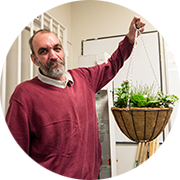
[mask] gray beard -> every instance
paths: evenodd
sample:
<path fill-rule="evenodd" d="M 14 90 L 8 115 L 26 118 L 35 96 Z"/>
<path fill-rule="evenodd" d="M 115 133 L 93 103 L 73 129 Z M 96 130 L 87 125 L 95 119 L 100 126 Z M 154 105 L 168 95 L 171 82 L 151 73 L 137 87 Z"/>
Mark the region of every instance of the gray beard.
<path fill-rule="evenodd" d="M 48 74 L 47 75 L 52 78 L 59 78 L 64 74 L 65 70 L 65 66 L 61 64 L 61 67 L 59 68 L 50 68 Z"/>
<path fill-rule="evenodd" d="M 44 66 L 40 63 L 42 62 L 39 62 L 36 58 L 36 60 L 38 64 L 40 69 L 44 75 L 49 77 L 52 78 L 59 79 L 64 74 L 65 70 L 65 65 L 63 61 L 53 61 L 55 60 L 50 61 L 47 65 Z M 61 64 L 60 68 L 53 68 L 52 65 L 56 64 L 54 63 L 59 63 Z"/>

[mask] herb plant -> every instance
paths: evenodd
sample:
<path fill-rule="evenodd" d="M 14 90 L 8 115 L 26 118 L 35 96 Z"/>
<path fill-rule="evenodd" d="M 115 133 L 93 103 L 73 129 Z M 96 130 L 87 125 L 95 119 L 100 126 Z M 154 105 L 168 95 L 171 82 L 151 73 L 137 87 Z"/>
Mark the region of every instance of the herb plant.
<path fill-rule="evenodd" d="M 123 82 L 120 88 L 118 88 L 115 90 L 116 100 L 114 103 L 115 108 L 116 107 L 123 108 L 127 107 L 128 100 L 129 98 L 129 106 L 132 107 L 163 107 L 167 108 L 173 105 L 174 105 L 175 102 L 179 100 L 179 99 L 177 96 L 173 95 L 164 95 L 163 92 L 158 91 L 154 83 L 153 84 L 149 86 L 145 84 L 146 85 L 138 84 L 136 82 L 136 86 L 131 87 L 131 91 L 130 89 L 129 82 L 128 80 L 124 81 Z"/>

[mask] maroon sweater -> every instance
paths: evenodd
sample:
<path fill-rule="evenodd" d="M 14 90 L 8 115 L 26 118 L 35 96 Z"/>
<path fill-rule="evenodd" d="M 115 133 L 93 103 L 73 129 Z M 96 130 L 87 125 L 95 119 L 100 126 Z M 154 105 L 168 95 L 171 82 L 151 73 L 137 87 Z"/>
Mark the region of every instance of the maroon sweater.
<path fill-rule="evenodd" d="M 10 100 L 10 105 L 6 116 L 6 120 L 9 128 L 16 141 L 29 156 L 44 167 L 58 174 L 77 179 L 97 179 L 100 168 L 102 162 L 101 157 L 101 147 L 99 139 L 97 120 L 95 102 L 95 93 L 97 92 L 111 80 L 122 66 L 124 61 L 128 58 L 132 50 L 132 46 L 127 37 L 122 41 L 121 41 L 118 48 L 112 55 L 107 64 L 103 64 L 88 68 L 80 68 L 68 71 L 71 75 L 74 81 L 72 86 L 69 82 L 65 89 L 59 88 L 42 82 L 36 77 L 29 81 L 24 82 L 17 86 Z"/>

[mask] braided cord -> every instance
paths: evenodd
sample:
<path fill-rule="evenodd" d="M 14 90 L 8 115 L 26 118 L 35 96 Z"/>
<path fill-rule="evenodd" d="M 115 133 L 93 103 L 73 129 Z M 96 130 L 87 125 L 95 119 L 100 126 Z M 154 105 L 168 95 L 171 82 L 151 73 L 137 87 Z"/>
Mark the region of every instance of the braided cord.
<path fill-rule="evenodd" d="M 133 72 L 133 68 L 135 56 L 137 44 L 137 41 L 138 35 L 141 35 L 140 29 L 137 29 L 135 25 L 134 23 L 134 28 L 136 29 L 134 42 L 133 49 L 129 64 L 128 69 L 128 70 L 126 78 L 127 80 L 130 72 L 129 85 L 129 91 L 128 95 L 129 93 L 127 104 L 127 110 L 129 110 L 130 97 L 132 82 L 133 78 L 132 77 Z"/>
<path fill-rule="evenodd" d="M 127 104 L 127 110 L 129 110 L 130 96 L 132 85 L 132 80 L 133 80 L 132 76 L 133 72 L 133 68 L 135 57 L 136 49 L 137 45 L 137 41 L 138 35 L 141 35 L 141 34 L 140 29 L 137 29 L 135 25 L 134 23 L 134 28 L 136 29 L 135 38 L 133 47 L 133 51 L 131 56 L 128 68 L 128 70 L 126 78 L 127 80 L 130 72 L 129 87 L 129 94 Z M 143 36 L 141 36 L 141 40 L 143 45 L 144 50 L 151 68 L 156 82 L 158 88 L 159 84 L 158 86 L 158 81 L 154 70 L 152 64 L 150 60 L 150 57 L 148 52 L 144 41 L 142 37 Z"/>

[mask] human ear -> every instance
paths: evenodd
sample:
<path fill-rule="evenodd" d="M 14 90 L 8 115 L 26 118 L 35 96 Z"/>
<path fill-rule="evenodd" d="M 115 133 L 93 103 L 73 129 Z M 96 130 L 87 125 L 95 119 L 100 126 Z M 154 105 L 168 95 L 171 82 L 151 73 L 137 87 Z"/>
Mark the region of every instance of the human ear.
<path fill-rule="evenodd" d="M 39 66 L 39 65 L 36 58 L 34 54 L 31 54 L 31 59 L 33 63 L 37 66 Z"/>

